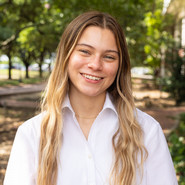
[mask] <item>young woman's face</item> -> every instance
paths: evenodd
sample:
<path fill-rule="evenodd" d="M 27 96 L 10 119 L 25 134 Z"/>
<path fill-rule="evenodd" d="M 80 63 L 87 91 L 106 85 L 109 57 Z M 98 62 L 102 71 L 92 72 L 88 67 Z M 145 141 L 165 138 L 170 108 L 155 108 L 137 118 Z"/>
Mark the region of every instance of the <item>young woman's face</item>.
<path fill-rule="evenodd" d="M 119 64 L 119 57 L 118 50 L 115 38 L 113 33 L 108 29 L 103 29 L 99 27 L 93 26 L 88 26 L 82 34 L 69 59 L 68 70 L 69 77 L 70 81 L 70 92 L 76 93 L 77 96 L 79 92 L 80 93 L 87 96 L 96 96 L 100 95 L 105 94 L 107 89 L 111 86 L 116 76 Z"/>

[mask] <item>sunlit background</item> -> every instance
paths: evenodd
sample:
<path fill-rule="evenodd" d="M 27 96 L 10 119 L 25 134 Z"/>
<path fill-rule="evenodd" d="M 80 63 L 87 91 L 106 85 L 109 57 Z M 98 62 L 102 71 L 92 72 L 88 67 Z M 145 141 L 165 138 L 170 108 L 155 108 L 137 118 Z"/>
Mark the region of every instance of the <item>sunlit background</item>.
<path fill-rule="evenodd" d="M 83 0 L 0 0 L 0 184 L 2 184 L 9 155 L 14 137 L 18 126 L 31 117 L 39 113 L 39 103 L 41 96 L 49 75 L 52 71 L 55 60 L 57 46 L 61 36 L 67 24 L 75 17 L 84 11 L 93 10 L 97 10 L 110 13 L 118 20 L 125 33 L 131 60 L 132 70 L 133 96 L 134 94 L 136 106 L 154 117 L 161 125 L 166 136 L 175 167 L 179 185 L 185 185 L 185 79 L 185 0 L 179 0 L 90 0 L 92 1 Z"/>

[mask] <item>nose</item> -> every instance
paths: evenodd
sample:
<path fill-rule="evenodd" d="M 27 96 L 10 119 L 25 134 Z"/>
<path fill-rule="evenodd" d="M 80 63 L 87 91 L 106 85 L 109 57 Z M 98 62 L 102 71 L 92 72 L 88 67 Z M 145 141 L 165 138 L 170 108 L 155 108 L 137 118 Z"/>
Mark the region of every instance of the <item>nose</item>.
<path fill-rule="evenodd" d="M 90 62 L 89 60 L 88 67 L 94 70 L 102 70 L 102 64 L 101 57 L 99 56 L 95 56 Z"/>

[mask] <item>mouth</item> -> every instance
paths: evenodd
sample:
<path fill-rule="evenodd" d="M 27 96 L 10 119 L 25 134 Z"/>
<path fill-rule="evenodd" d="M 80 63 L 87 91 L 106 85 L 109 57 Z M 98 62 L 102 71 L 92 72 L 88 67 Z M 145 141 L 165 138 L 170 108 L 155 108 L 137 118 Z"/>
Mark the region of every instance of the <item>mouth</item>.
<path fill-rule="evenodd" d="M 94 76 L 91 75 L 82 73 L 81 75 L 83 76 L 87 79 L 98 81 L 104 78 L 100 77 Z"/>

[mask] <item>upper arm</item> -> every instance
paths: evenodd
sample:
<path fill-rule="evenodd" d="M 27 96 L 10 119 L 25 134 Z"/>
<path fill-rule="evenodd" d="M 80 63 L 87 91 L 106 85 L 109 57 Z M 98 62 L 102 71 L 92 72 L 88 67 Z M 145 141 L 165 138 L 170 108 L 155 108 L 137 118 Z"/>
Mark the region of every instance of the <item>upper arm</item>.
<path fill-rule="evenodd" d="M 166 184 L 171 185 L 177 185 L 177 181 L 176 176 L 174 169 L 173 163 L 171 157 L 168 147 L 167 143 L 162 130 L 159 124 L 155 123 L 151 128 L 150 132 L 145 134 L 147 135 L 148 134 L 146 142 L 146 147 L 148 151 L 148 157 L 146 161 L 147 184 L 152 185 L 157 185 L 155 184 L 162 185 Z"/>
<path fill-rule="evenodd" d="M 35 185 L 36 167 L 36 155 L 35 150 L 36 152 L 36 146 L 34 140 L 34 136 L 31 130 L 27 129 L 23 129 L 20 127 L 17 132 L 15 137 L 10 156 L 8 164 L 4 181 L 4 185 Z"/>

